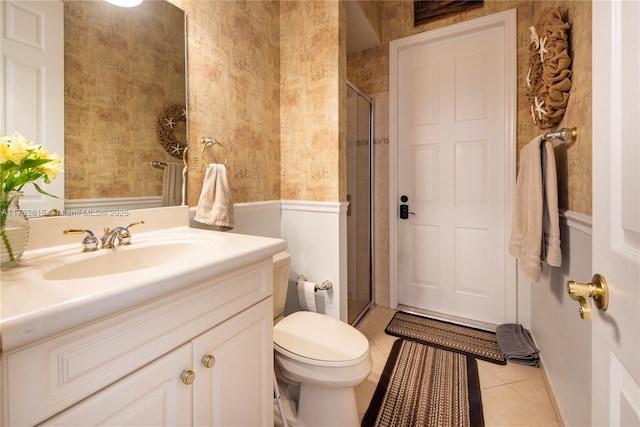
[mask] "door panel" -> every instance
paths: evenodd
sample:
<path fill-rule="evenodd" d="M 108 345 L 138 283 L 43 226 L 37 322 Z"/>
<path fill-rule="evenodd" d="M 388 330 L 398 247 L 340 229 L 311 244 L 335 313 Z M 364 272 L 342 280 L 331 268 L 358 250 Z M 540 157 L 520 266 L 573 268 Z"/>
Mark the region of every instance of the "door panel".
<path fill-rule="evenodd" d="M 184 426 L 192 424 L 192 410 L 193 386 L 184 384 L 181 379 L 181 373 L 191 367 L 191 345 L 185 344 L 91 396 L 43 423 L 42 426 L 135 426 Z"/>
<path fill-rule="evenodd" d="M 637 24 L 640 20 L 640 2 L 636 1 L 593 2 L 593 33 L 597 34 L 593 43 L 593 65 L 593 247 L 592 261 L 593 272 L 603 275 L 608 282 L 610 295 L 609 306 L 606 313 L 593 308 L 592 346 L 592 425 L 640 425 L 640 178 L 638 171 L 640 159 L 640 30 Z"/>
<path fill-rule="evenodd" d="M 505 64 L 505 27 L 495 25 L 416 43 L 399 51 L 397 79 L 398 97 L 398 191 L 409 198 L 410 214 L 407 220 L 398 220 L 398 303 L 417 308 L 497 324 L 505 321 L 505 283 L 506 187 L 508 144 L 504 130 L 507 126 L 506 87 L 514 76 L 507 76 Z"/>
<path fill-rule="evenodd" d="M 3 1 L 0 5 L 0 18 L 3 30 L 0 46 L 2 59 L 0 67 L 0 131 L 10 135 L 17 131 L 37 144 L 42 144 L 48 151 L 57 153 L 60 157 L 64 157 L 64 66 L 63 1 Z M 31 216 L 38 216 L 53 208 L 64 209 L 64 174 L 59 174 L 55 180 L 49 184 L 43 185 L 43 189 L 51 194 L 56 195 L 58 199 L 45 196 L 39 193 L 30 185 L 24 187 L 25 196 L 21 200 L 21 207 Z"/>
<path fill-rule="evenodd" d="M 193 341 L 193 365 L 197 380 L 194 383 L 194 425 L 212 427 L 239 426 L 262 426 L 273 425 L 273 347 L 272 326 L 273 318 L 272 299 L 268 298 L 197 337 Z M 213 364 L 207 368 L 203 361 L 206 356 L 213 356 Z"/>

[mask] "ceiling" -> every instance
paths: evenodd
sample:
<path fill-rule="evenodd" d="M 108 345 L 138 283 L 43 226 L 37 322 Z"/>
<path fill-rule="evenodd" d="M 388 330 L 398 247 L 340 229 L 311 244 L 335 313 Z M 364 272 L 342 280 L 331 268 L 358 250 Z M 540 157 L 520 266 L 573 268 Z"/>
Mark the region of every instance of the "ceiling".
<path fill-rule="evenodd" d="M 347 12 L 347 54 L 363 51 L 378 46 L 381 42 L 379 37 L 371 25 L 369 21 L 358 4 L 355 0 L 345 1 Z"/>

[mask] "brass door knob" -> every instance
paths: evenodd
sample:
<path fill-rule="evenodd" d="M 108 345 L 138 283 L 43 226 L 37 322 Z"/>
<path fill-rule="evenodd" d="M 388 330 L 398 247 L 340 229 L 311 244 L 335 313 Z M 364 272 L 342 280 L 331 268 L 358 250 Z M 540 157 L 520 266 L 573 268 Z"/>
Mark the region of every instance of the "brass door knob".
<path fill-rule="evenodd" d="M 578 301 L 580 305 L 579 312 L 580 317 L 585 320 L 592 320 L 592 311 L 590 306 L 587 300 L 583 297 L 578 297 L 577 301 Z"/>
<path fill-rule="evenodd" d="M 215 358 L 213 355 L 207 354 L 209 355 L 204 355 L 201 360 L 202 364 L 207 368 L 212 368 L 215 364 Z"/>
<path fill-rule="evenodd" d="M 608 286 L 605 277 L 599 274 L 594 274 L 591 283 L 584 284 L 573 281 L 567 281 L 567 291 L 571 298 L 581 303 L 579 312 L 581 317 L 586 320 L 591 320 L 591 308 L 586 298 L 592 298 L 596 306 L 599 310 L 606 311 L 608 307 L 609 300 Z"/>
<path fill-rule="evenodd" d="M 180 376 L 181 380 L 185 385 L 189 385 L 193 383 L 195 379 L 195 375 L 194 371 L 190 370 L 183 370 Z"/>

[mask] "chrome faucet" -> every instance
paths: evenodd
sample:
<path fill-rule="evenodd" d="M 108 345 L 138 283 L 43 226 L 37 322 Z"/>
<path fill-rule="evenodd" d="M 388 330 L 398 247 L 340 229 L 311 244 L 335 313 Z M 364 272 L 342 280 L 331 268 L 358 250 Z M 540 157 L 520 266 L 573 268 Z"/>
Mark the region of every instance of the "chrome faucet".
<path fill-rule="evenodd" d="M 106 249 L 111 248 L 115 246 L 114 244 L 117 238 L 118 245 L 127 245 L 131 243 L 131 234 L 129 230 L 130 227 L 144 224 L 144 221 L 140 221 L 138 222 L 129 224 L 125 226 L 117 227 L 112 229 L 104 228 L 104 234 L 101 238 L 101 247 Z"/>

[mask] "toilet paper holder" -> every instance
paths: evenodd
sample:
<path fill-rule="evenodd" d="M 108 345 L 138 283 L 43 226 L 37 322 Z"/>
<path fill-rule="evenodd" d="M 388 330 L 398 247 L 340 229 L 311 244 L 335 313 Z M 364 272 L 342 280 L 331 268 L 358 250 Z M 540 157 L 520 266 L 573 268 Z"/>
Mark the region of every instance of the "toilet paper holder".
<path fill-rule="evenodd" d="M 319 290 L 328 290 L 333 288 L 333 283 L 329 280 L 327 279 L 320 284 L 316 284 L 314 287 L 315 293 Z M 307 275 L 303 274 L 297 278 L 296 283 L 300 281 L 308 281 Z"/>

